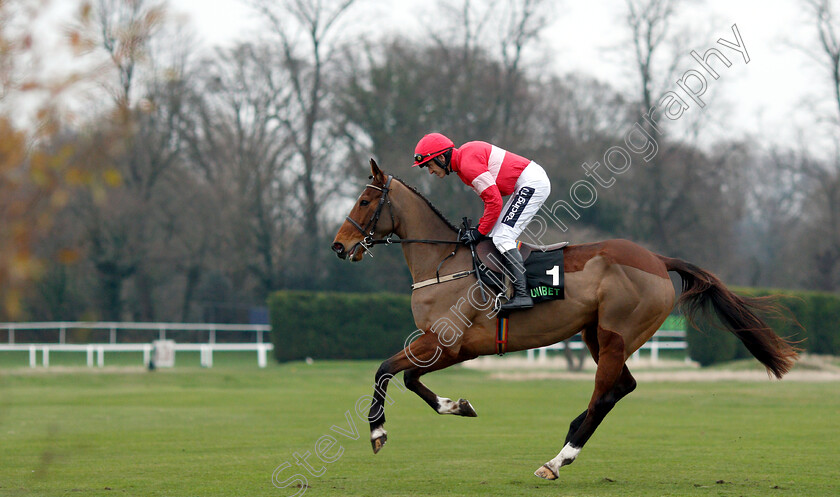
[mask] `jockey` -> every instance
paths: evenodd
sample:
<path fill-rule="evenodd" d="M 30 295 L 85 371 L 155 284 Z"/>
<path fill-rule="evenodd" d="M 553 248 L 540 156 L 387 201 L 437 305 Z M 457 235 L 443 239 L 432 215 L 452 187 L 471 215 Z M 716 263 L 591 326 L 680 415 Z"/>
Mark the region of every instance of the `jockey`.
<path fill-rule="evenodd" d="M 551 187 L 546 173 L 537 163 L 482 141 L 473 141 L 456 148 L 450 139 L 439 133 L 432 133 L 424 136 L 415 147 L 414 166 L 428 167 L 429 173 L 442 178 L 454 171 L 463 182 L 472 188 L 484 202 L 484 211 L 479 224 L 461 235 L 461 242 L 471 245 L 489 236 L 498 250 L 505 256 L 503 261 L 513 280 L 515 293 L 513 297 L 500 308 L 505 312 L 533 307 L 533 302 L 527 290 L 523 260 L 517 248 L 517 238 L 535 215 L 550 193 Z M 503 207 L 502 196 L 511 196 Z"/>

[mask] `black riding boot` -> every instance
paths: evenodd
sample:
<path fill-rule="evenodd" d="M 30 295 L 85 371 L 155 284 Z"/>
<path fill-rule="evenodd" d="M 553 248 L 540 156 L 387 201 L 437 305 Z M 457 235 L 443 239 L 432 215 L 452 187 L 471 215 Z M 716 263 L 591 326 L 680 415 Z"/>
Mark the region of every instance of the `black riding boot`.
<path fill-rule="evenodd" d="M 516 310 L 525 309 L 533 307 L 533 302 L 528 292 L 526 281 L 524 263 L 521 255 L 517 249 L 512 249 L 503 254 L 504 263 L 510 274 L 513 279 L 514 294 L 510 300 L 501 306 L 501 312 L 505 313 Z"/>

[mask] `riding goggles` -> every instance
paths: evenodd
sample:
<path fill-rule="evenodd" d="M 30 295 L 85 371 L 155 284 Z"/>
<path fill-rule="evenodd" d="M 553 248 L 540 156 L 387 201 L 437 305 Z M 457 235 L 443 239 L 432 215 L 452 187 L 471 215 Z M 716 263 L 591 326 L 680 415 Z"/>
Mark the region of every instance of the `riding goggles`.
<path fill-rule="evenodd" d="M 415 154 L 414 157 L 415 164 L 413 164 L 422 168 L 426 166 L 429 159 L 437 156 L 451 149 L 453 147 L 448 147 L 438 151 L 427 154 Z"/>

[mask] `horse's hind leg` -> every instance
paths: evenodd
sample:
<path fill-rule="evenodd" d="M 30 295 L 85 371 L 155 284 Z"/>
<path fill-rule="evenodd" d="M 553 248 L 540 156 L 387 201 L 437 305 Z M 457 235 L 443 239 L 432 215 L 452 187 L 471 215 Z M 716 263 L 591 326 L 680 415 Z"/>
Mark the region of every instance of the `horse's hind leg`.
<path fill-rule="evenodd" d="M 599 347 L 597 334 L 598 330 L 597 322 L 584 329 L 581 335 L 583 341 L 587 347 L 596 364 L 599 362 Z M 618 394 L 620 394 L 620 398 L 630 393 L 635 387 L 635 382 L 625 363 L 622 374 L 617 385 L 625 385 L 627 388 L 620 388 Z M 585 409 L 580 415 L 571 422 L 564 444 L 569 443 L 572 437 L 580 428 L 589 410 Z"/>
<path fill-rule="evenodd" d="M 599 348 L 597 338 L 597 331 L 598 329 L 597 322 L 587 326 L 581 333 L 581 337 L 597 366 L 599 359 Z M 584 420 L 588 412 L 588 409 L 586 409 L 570 423 L 570 427 L 565 440 L 564 445 L 568 443 L 573 435 L 577 432 Z"/>
<path fill-rule="evenodd" d="M 443 398 L 438 396 L 422 383 L 419 378 L 424 374 L 445 368 L 472 358 L 460 356 L 453 358 L 442 358 L 433 365 L 429 367 L 418 367 L 407 369 L 404 373 L 404 379 L 406 387 L 417 394 L 433 409 L 440 414 L 451 414 L 469 417 L 476 417 L 477 414 L 467 399 L 459 399 L 457 402 L 447 398 Z"/>
<path fill-rule="evenodd" d="M 373 397 L 368 417 L 371 431 L 371 442 L 374 453 L 378 453 L 387 441 L 387 433 L 383 427 L 385 420 L 384 408 L 388 385 L 391 379 L 399 372 L 422 365 L 427 365 L 431 367 L 439 363 L 445 363 L 448 359 L 439 345 L 436 335 L 427 332 L 402 351 L 396 354 L 382 363 L 376 372 Z"/>
<path fill-rule="evenodd" d="M 556 479 L 560 468 L 573 462 L 584 445 L 592 435 L 600 423 L 616 403 L 635 388 L 636 383 L 625 364 L 625 351 L 624 340 L 620 334 L 597 326 L 597 342 L 598 348 L 595 387 L 588 409 L 572 422 L 564 447 L 559 454 L 536 471 L 534 475 L 551 480 Z"/>

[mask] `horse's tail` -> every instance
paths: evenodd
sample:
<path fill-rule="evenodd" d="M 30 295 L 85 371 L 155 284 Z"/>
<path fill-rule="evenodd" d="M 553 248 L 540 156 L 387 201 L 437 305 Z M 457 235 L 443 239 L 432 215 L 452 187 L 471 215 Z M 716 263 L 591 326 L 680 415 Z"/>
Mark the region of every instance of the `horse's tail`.
<path fill-rule="evenodd" d="M 698 312 L 708 316 L 711 307 L 728 330 L 734 334 L 746 347 L 752 355 L 766 367 L 768 371 L 780 379 L 790 370 L 798 356 L 798 349 L 790 342 L 777 335 L 755 312 L 779 315 L 782 309 L 775 301 L 773 297 L 752 298 L 739 296 L 730 291 L 715 275 L 694 265 L 679 259 L 658 256 L 664 263 L 668 271 L 676 271 L 682 278 L 682 293 L 678 301 L 678 305 L 690 323 L 694 323 L 694 318 Z"/>

